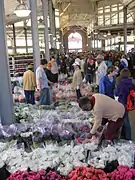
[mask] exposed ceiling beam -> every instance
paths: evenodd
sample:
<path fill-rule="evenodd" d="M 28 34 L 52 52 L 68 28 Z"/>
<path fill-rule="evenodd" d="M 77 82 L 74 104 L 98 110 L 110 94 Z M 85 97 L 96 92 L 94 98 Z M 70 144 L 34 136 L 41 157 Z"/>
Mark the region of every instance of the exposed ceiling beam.
<path fill-rule="evenodd" d="M 62 13 L 61 12 L 60 17 L 66 12 L 71 5 L 71 2 L 69 3 L 68 4 L 64 9 Z"/>

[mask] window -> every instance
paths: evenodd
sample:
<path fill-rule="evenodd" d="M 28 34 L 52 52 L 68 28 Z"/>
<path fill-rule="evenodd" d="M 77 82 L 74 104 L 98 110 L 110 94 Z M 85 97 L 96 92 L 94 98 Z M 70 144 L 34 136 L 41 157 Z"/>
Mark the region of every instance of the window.
<path fill-rule="evenodd" d="M 112 38 L 111 41 L 113 45 L 115 42 L 115 38 Z"/>
<path fill-rule="evenodd" d="M 111 11 L 114 12 L 118 10 L 118 8 L 117 4 L 111 6 Z"/>
<path fill-rule="evenodd" d="M 110 15 L 105 15 L 105 25 L 110 25 Z"/>
<path fill-rule="evenodd" d="M 106 6 L 104 9 L 105 14 L 106 13 L 110 12 L 110 6 Z"/>
<path fill-rule="evenodd" d="M 25 46 L 26 42 L 25 43 L 25 38 L 23 36 L 22 38 L 18 38 L 16 41 L 16 45 L 19 46 Z"/>
<path fill-rule="evenodd" d="M 29 37 L 27 41 L 28 45 L 28 46 L 32 46 L 33 44 L 31 37 L 30 39 Z"/>
<path fill-rule="evenodd" d="M 119 10 L 122 10 L 123 9 L 123 5 L 121 4 L 119 4 Z"/>
<path fill-rule="evenodd" d="M 98 40 L 98 48 L 101 48 L 102 47 L 101 40 Z"/>
<path fill-rule="evenodd" d="M 15 27 L 23 27 L 24 26 L 24 22 L 22 21 L 15 23 Z"/>
<path fill-rule="evenodd" d="M 68 37 L 68 48 L 73 50 L 77 49 L 75 50 L 79 49 L 82 49 L 82 37 L 79 33 L 75 32 L 76 33 L 71 33 Z"/>
<path fill-rule="evenodd" d="M 99 8 L 98 9 L 98 14 L 102 14 L 103 12 L 103 7 Z"/>
<path fill-rule="evenodd" d="M 56 28 L 60 28 L 59 17 L 55 17 Z"/>
<path fill-rule="evenodd" d="M 92 48 L 97 48 L 95 47 L 96 45 L 96 41 L 92 40 Z"/>
<path fill-rule="evenodd" d="M 111 24 L 117 24 L 118 22 L 118 14 L 114 13 L 111 15 Z"/>
<path fill-rule="evenodd" d="M 108 40 L 105 40 L 105 45 L 107 48 L 108 44 Z"/>
<path fill-rule="evenodd" d="M 18 50 L 17 48 L 17 53 L 23 54 L 21 53 L 26 53 L 26 48 L 19 48 Z"/>
<path fill-rule="evenodd" d="M 128 42 L 132 42 L 134 38 L 134 36 L 130 35 L 131 36 L 127 36 L 127 40 Z"/>
<path fill-rule="evenodd" d="M 123 42 L 124 42 L 124 37 L 122 36 L 117 36 L 116 39 L 116 43 Z"/>
<path fill-rule="evenodd" d="M 108 38 L 107 43 L 108 46 L 111 45 L 111 40 L 109 39 Z"/>
<path fill-rule="evenodd" d="M 7 46 L 12 46 L 11 40 L 7 40 Z M 7 38 L 8 38 L 8 37 L 7 36 Z"/>
<path fill-rule="evenodd" d="M 49 16 L 47 17 L 48 23 L 48 27 L 50 27 L 50 20 Z"/>
<path fill-rule="evenodd" d="M 133 22 L 134 13 L 132 12 L 131 12 L 127 14 L 127 22 L 130 22 L 128 23 Z"/>
<path fill-rule="evenodd" d="M 124 16 L 123 12 L 119 12 L 119 22 L 120 24 L 124 22 Z"/>
<path fill-rule="evenodd" d="M 95 40 L 95 48 L 101 48 L 101 41 L 99 40 Z M 92 47 L 94 48 L 94 40 L 93 43 Z"/>
<path fill-rule="evenodd" d="M 56 45 L 57 49 L 60 49 L 60 43 L 58 42 L 56 42 Z"/>
<path fill-rule="evenodd" d="M 57 9 L 55 9 L 55 16 L 59 16 L 59 10 Z"/>
<path fill-rule="evenodd" d="M 31 19 L 29 19 L 27 23 L 27 26 L 31 26 Z"/>
<path fill-rule="evenodd" d="M 103 21 L 103 14 L 102 16 L 98 16 L 98 25 L 103 25 L 104 24 Z"/>
<path fill-rule="evenodd" d="M 8 52 L 9 54 L 13 54 L 13 49 L 9 49 L 8 47 Z"/>

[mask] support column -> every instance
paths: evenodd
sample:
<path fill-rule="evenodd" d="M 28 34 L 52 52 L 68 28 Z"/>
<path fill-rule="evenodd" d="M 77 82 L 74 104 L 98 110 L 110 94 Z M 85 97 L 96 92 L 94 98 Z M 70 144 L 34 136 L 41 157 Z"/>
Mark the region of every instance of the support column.
<path fill-rule="evenodd" d="M 110 51 L 112 48 L 112 39 L 110 37 Z"/>
<path fill-rule="evenodd" d="M 135 38 L 134 40 L 134 52 L 135 50 Z"/>
<path fill-rule="evenodd" d="M 54 28 L 53 17 L 53 9 L 52 0 L 48 0 L 49 13 L 50 25 L 50 32 L 52 35 L 50 37 L 51 48 L 54 48 L 54 39 L 53 38 L 55 37 L 54 34 L 55 36 L 54 31 L 55 26 Z"/>
<path fill-rule="evenodd" d="M 25 41 L 26 49 L 26 53 L 28 53 L 28 45 L 27 32 L 27 27 L 24 27 L 24 31 Z"/>
<path fill-rule="evenodd" d="M 0 91 L 0 115 L 2 123 L 2 124 L 7 125 L 8 125 L 12 124 L 13 120 L 13 104 L 11 88 L 9 73 L 8 60 L 6 36 L 5 34 L 6 30 L 5 25 L 5 15 L 4 4 L 4 0 L 0 0 L 0 42 L 3 42 L 1 43 L 0 44 L 0 54 L 1 58 L 0 63 L 0 82 L 1 86 Z"/>
<path fill-rule="evenodd" d="M 94 52 L 96 48 L 96 42 L 95 35 L 93 35 L 94 47 Z"/>
<path fill-rule="evenodd" d="M 63 35 L 63 39 L 64 51 L 66 54 L 69 50 L 68 43 L 68 35 L 70 34 L 67 33 Z"/>
<path fill-rule="evenodd" d="M 99 45 L 98 39 L 99 40 L 98 34 L 97 37 L 96 41 L 97 45 L 97 50 Z"/>
<path fill-rule="evenodd" d="M 127 54 L 127 7 L 125 7 L 123 8 L 124 14 L 124 53 Z"/>
<path fill-rule="evenodd" d="M 102 43 L 102 50 L 105 50 L 105 40 L 103 38 Z"/>
<path fill-rule="evenodd" d="M 37 14 L 37 0 L 29 0 L 31 12 L 31 19 L 32 33 L 33 49 L 34 56 L 34 60 L 35 68 L 37 68 L 40 64 L 40 51 L 39 42 L 38 29 Z"/>
<path fill-rule="evenodd" d="M 15 25 L 13 23 L 13 45 L 14 43 L 13 49 L 13 53 L 16 54 L 17 54 L 16 41 L 16 36 Z"/>
<path fill-rule="evenodd" d="M 62 52 L 63 54 L 64 52 L 64 45 L 63 41 L 64 43 L 63 37 L 63 33 L 60 29 L 59 31 L 61 44 L 60 45 L 60 49 Z"/>
<path fill-rule="evenodd" d="M 88 37 L 88 50 L 90 53 L 92 48 L 91 47 L 91 37 Z"/>
<path fill-rule="evenodd" d="M 42 4 L 43 14 L 44 23 L 45 27 L 44 30 L 44 34 L 45 48 L 45 56 L 48 61 L 49 61 L 50 57 L 49 48 L 49 41 L 48 34 L 49 36 L 48 31 L 48 18 L 47 20 L 48 14 L 48 0 L 42 0 Z"/>
<path fill-rule="evenodd" d="M 53 37 L 56 37 L 56 28 L 55 15 L 55 8 L 52 9 L 53 17 Z M 54 44 L 54 48 L 56 48 L 56 38 L 53 42 Z"/>
<path fill-rule="evenodd" d="M 134 52 L 135 50 L 135 11 L 134 14 L 134 24 L 133 22 L 134 30 Z"/>
<path fill-rule="evenodd" d="M 25 41 L 26 49 L 26 53 L 28 53 L 28 44 L 27 31 L 27 25 L 25 21 L 24 23 L 24 31 Z"/>

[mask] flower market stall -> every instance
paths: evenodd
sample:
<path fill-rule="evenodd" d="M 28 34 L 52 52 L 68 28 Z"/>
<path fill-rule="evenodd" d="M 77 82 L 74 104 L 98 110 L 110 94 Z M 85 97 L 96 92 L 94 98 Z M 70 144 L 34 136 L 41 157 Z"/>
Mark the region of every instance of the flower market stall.
<path fill-rule="evenodd" d="M 34 105 L 36 106 L 22 104 L 14 107 L 15 121 L 16 121 L 13 125 L 5 126 L 0 125 L 0 158 L 1 162 L 0 167 L 1 169 L 0 174 L 3 179 L 14 180 L 19 180 L 23 179 L 34 180 L 82 180 L 82 179 L 89 180 L 126 180 L 135 179 L 134 156 L 135 145 L 131 142 L 122 140 L 116 141 L 111 144 L 107 144 L 104 140 L 100 145 L 95 141 L 88 141 L 88 135 L 93 123 L 93 115 L 89 112 L 82 112 L 75 101 L 60 101 L 48 106 L 44 106 Z M 86 141 L 79 142 L 78 138 Z"/>
<path fill-rule="evenodd" d="M 54 84 L 51 90 L 52 90 L 52 97 L 54 101 L 61 100 L 71 100 L 76 99 L 76 93 L 72 88 L 72 84 L 66 77 L 66 80 L 65 81 L 65 77 L 61 76 L 63 77 L 59 77 L 59 83 Z M 24 92 L 22 86 L 22 78 L 16 78 L 18 79 L 13 78 L 11 79 L 12 83 L 12 87 L 13 95 L 14 102 L 24 103 L 25 101 L 25 97 Z M 87 86 L 86 84 L 82 84 L 81 89 L 82 96 L 83 95 L 91 95 L 92 93 L 92 89 L 95 85 L 95 84 Z M 35 98 L 38 102 L 39 98 L 39 92 L 36 92 L 35 94 Z M 16 86 L 13 85 L 16 84 Z M 15 82 L 17 83 L 14 83 Z"/>

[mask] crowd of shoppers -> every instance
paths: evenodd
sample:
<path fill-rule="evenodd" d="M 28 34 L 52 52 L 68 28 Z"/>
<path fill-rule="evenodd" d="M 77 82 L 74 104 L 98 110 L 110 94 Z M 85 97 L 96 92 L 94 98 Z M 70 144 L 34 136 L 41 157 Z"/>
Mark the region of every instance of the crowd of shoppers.
<path fill-rule="evenodd" d="M 54 57 L 52 57 L 49 62 L 45 59 L 41 59 L 41 61 L 40 66 L 36 69 L 36 73 L 34 75 L 33 69 L 34 69 L 32 65 L 28 65 L 27 70 L 24 74 L 23 77 L 23 87 L 25 94 L 26 103 L 29 104 L 35 104 L 35 98 L 34 94 L 36 89 L 40 94 L 40 105 L 50 105 L 52 101 L 51 98 L 51 87 L 53 84 L 58 82 L 58 66 Z"/>
<path fill-rule="evenodd" d="M 131 128 L 128 114 L 127 105 L 127 99 L 129 95 L 131 90 L 135 91 L 135 86 L 131 77 L 133 73 L 130 60 L 131 58 L 131 51 L 127 57 L 121 53 L 111 52 L 100 52 L 96 53 L 80 53 L 76 54 L 74 53 L 70 53 L 66 55 L 59 55 L 57 61 L 53 55 L 49 62 L 43 58 L 40 65 L 36 71 L 36 75 L 34 74 L 32 65 L 28 65 L 28 68 L 23 77 L 23 87 L 25 94 L 27 104 L 35 104 L 34 94 L 35 90 L 40 91 L 40 105 L 50 105 L 51 101 L 51 91 L 53 84 L 58 82 L 58 75 L 61 73 L 72 77 L 72 87 L 76 92 L 76 96 L 79 102 L 80 106 L 83 110 L 94 110 L 95 118 L 95 123 L 91 131 L 90 136 L 95 135 L 97 130 L 102 126 L 108 123 L 107 130 L 105 135 L 105 139 L 111 140 L 119 136 L 119 132 L 121 131 L 121 135 L 124 139 L 131 140 Z M 94 83 L 98 90 L 98 94 L 95 94 L 91 97 L 82 97 L 81 90 L 81 85 L 86 82 L 89 85 Z"/>

